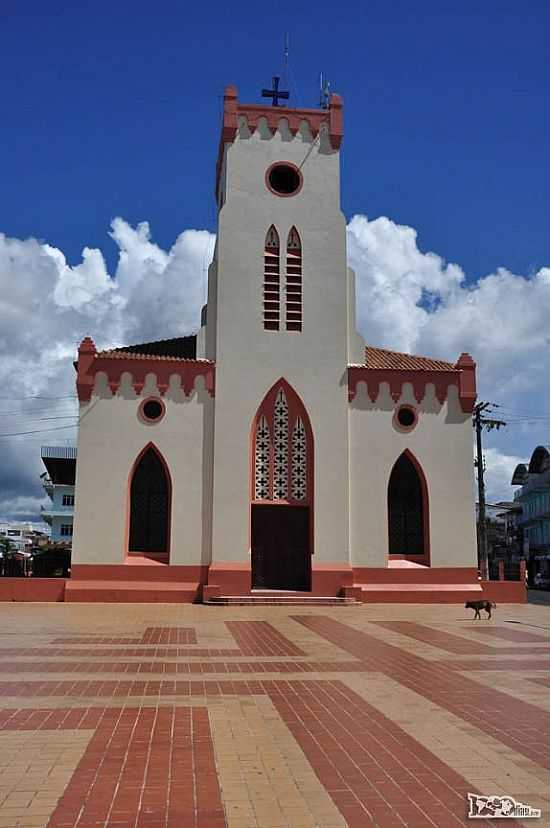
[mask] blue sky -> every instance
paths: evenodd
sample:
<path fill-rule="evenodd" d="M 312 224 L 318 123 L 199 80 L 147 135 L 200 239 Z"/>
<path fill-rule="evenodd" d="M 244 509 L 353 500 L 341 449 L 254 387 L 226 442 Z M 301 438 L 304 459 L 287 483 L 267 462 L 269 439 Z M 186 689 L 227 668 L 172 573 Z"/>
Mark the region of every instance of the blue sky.
<path fill-rule="evenodd" d="M 191 333 L 197 327 L 216 221 L 213 193 L 223 87 L 234 82 L 244 102 L 260 101 L 260 91 L 282 69 L 284 34 L 290 32 L 290 105 L 317 106 L 320 70 L 344 98 L 345 135 L 342 150 L 342 206 L 348 222 L 348 256 L 357 273 L 358 327 L 369 343 L 453 360 L 466 349 L 477 359 L 480 397 L 500 403 L 510 427 L 486 438 L 490 498 L 510 497 L 511 469 L 540 443 L 550 443 L 550 390 L 548 386 L 550 295 L 549 49 L 550 3 L 541 1 L 351 2 L 340 4 L 251 3 L 97 2 L 91 4 L 29 0 L 0 8 L 0 75 L 3 79 L 0 136 L 0 385 L 6 390 L 0 404 L 0 515 L 33 516 L 40 506 L 40 443 L 75 439 L 76 415 L 72 361 L 82 336 L 91 333 L 102 346 Z M 27 400 L 33 394 L 44 394 L 50 400 Z"/>
<path fill-rule="evenodd" d="M 105 234 L 111 219 L 120 214 L 132 223 L 147 218 L 157 241 L 166 247 L 184 227 L 214 229 L 213 170 L 217 146 L 220 97 L 225 82 L 237 83 L 242 100 L 253 101 L 281 64 L 284 31 L 290 31 L 293 105 L 316 105 L 318 72 L 322 69 L 345 99 L 345 140 L 343 154 L 343 209 L 348 218 L 357 212 L 373 217 L 384 215 L 418 229 L 421 250 L 434 250 L 448 260 L 460 262 L 471 279 L 504 265 L 515 272 L 528 273 L 550 260 L 550 237 L 546 207 L 550 181 L 547 144 L 550 131 L 548 34 L 550 7 L 546 2 L 349 2 L 336 7 L 332 4 L 256 3 L 97 2 L 89 4 L 49 1 L 2 6 L 0 68 L 3 79 L 0 230 L 19 239 L 34 236 L 62 248 L 70 263 L 79 260 L 83 245 L 100 246 L 112 266 L 117 251 Z"/>

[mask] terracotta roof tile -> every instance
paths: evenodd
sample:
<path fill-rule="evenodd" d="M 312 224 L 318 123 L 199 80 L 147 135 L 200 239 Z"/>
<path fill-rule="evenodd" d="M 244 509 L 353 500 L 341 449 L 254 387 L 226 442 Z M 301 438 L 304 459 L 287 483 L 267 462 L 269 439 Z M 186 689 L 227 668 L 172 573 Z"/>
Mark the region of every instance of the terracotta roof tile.
<path fill-rule="evenodd" d="M 214 364 L 211 360 L 200 358 L 186 358 L 171 356 L 144 354 L 137 353 L 116 349 L 97 352 L 96 357 L 99 358 L 130 359 L 141 360 L 158 361 L 187 362 L 192 363 L 201 362 Z"/>
<path fill-rule="evenodd" d="M 457 370 L 454 364 L 446 361 L 434 359 L 427 357 L 408 354 L 370 346 L 365 346 L 365 363 L 367 368 L 378 369 L 415 370 Z"/>

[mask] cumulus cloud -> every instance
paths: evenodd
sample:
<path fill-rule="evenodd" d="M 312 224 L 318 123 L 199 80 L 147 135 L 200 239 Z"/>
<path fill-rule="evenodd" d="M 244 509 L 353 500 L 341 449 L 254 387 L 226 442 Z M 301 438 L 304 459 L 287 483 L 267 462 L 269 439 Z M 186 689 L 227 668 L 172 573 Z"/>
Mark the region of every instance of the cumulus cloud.
<path fill-rule="evenodd" d="M 488 502 L 495 504 L 503 500 L 512 500 L 510 485 L 511 478 L 516 467 L 519 463 L 526 462 L 525 458 L 500 452 L 496 447 L 489 447 L 484 450 L 486 466 L 489 472 L 487 476 L 486 495 Z"/>
<path fill-rule="evenodd" d="M 109 274 L 101 250 L 84 247 L 80 264 L 69 266 L 62 251 L 38 240 L 10 239 L 0 233 L 0 358 L 0 433 L 56 428 L 60 430 L 0 440 L 0 516 L 23 514 L 41 499 L 37 476 L 43 471 L 39 457 L 40 444 L 74 439 L 74 431 L 62 428 L 73 420 L 44 420 L 48 417 L 76 417 L 72 363 L 79 340 L 90 333 L 100 348 L 196 332 L 206 294 L 206 270 L 212 256 L 215 238 L 208 230 L 184 230 L 168 251 L 155 244 L 147 221 L 133 227 L 120 217 L 112 222 L 110 234 L 119 249 L 116 270 Z M 348 251 L 350 264 L 357 273 L 357 314 L 359 330 L 370 344 L 455 360 L 462 350 L 470 351 L 478 363 L 480 397 L 502 403 L 501 418 L 513 421 L 509 429 L 488 436 L 487 466 L 489 490 L 493 499 L 510 499 L 509 476 L 518 457 L 528 457 L 536 443 L 550 443 L 544 419 L 529 424 L 527 412 L 550 412 L 550 392 L 546 392 L 545 373 L 550 348 L 546 325 L 550 309 L 550 268 L 520 276 L 502 268 L 472 283 L 458 264 L 448 263 L 435 253 L 421 251 L 416 230 L 381 216 L 373 220 L 358 214 L 348 224 Z M 27 399 L 38 396 L 52 399 Z"/>
<path fill-rule="evenodd" d="M 491 496 L 500 500 L 511 498 L 510 478 L 517 456 L 528 457 L 536 444 L 550 442 L 550 391 L 546 380 L 550 358 L 550 337 L 547 326 L 550 310 L 550 267 L 544 267 L 534 274 L 518 275 L 502 267 L 474 282 L 469 282 L 462 268 L 433 253 L 420 251 L 416 230 L 400 225 L 383 216 L 370 221 L 364 214 L 353 217 L 348 226 L 348 252 L 350 263 L 357 273 L 357 314 L 359 330 L 370 344 L 437 357 L 454 361 L 463 350 L 471 353 L 478 365 L 478 390 L 480 398 L 501 405 L 493 414 L 509 424 L 507 428 L 492 432 L 483 439 L 489 448 L 486 455 L 487 478 Z"/>
<path fill-rule="evenodd" d="M 100 348 L 159 338 L 190 334 L 198 329 L 200 312 L 206 293 L 206 268 L 212 256 L 214 237 L 208 231 L 184 230 L 169 251 L 164 251 L 152 241 L 148 224 L 144 222 L 134 228 L 119 217 L 112 222 L 111 236 L 118 246 L 118 261 L 115 273 L 109 274 L 101 251 L 84 247 L 80 264 L 70 267 L 62 251 L 35 239 L 19 240 L 0 234 L 0 470 L 0 518 L 27 519 L 37 512 L 42 499 L 38 475 L 44 471 L 40 459 L 40 444 L 74 441 L 76 430 L 64 427 L 76 423 L 77 408 L 72 364 L 78 344 L 86 334 L 91 334 Z M 40 433 L 5 438 L 1 435 L 31 431 Z"/>

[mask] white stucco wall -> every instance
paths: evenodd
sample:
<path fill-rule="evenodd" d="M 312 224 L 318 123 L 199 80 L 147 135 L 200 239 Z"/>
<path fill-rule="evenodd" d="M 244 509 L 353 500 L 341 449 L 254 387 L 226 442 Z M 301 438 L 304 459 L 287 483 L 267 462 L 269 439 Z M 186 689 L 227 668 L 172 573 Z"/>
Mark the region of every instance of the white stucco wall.
<path fill-rule="evenodd" d="M 170 564 L 194 564 L 209 563 L 209 551 L 203 541 L 204 532 L 209 530 L 203 514 L 206 509 L 203 467 L 208 461 L 208 446 L 203 439 L 212 415 L 213 401 L 205 390 L 202 378 L 196 380 L 196 390 L 186 398 L 174 377 L 164 399 L 166 414 L 158 424 L 146 425 L 136 416 L 141 401 L 150 395 L 158 395 L 155 379 L 150 375 L 142 393 L 137 398 L 131 387 L 129 374 L 116 396 L 112 397 L 103 375 L 97 375 L 95 391 L 90 403 L 81 405 L 80 415 L 73 543 L 73 563 L 123 563 L 127 552 L 127 517 L 130 473 L 136 458 L 149 442 L 153 442 L 163 457 L 170 471 L 172 486 Z"/>
<path fill-rule="evenodd" d="M 387 488 L 393 465 L 403 451 L 409 449 L 422 467 L 427 482 L 429 505 L 431 566 L 477 566 L 474 508 L 473 457 L 471 415 L 461 411 L 455 388 L 450 388 L 448 401 L 441 406 L 435 398 L 432 386 L 420 406 L 414 399 L 411 386 L 406 384 L 401 398 L 396 404 L 391 397 L 386 383 L 381 386 L 381 393 L 374 404 L 368 398 L 364 384 L 360 383 L 357 388 L 357 394 L 350 406 L 350 454 L 351 488 L 350 516 L 352 563 L 356 566 L 387 566 L 388 553 L 388 525 Z M 408 433 L 399 432 L 392 424 L 393 414 L 399 404 L 411 404 L 420 411 L 417 426 Z"/>
<path fill-rule="evenodd" d="M 226 151 L 226 199 L 219 216 L 216 293 L 217 314 L 211 313 L 212 289 L 209 293 L 208 326 L 216 324 L 216 406 L 214 451 L 213 560 L 247 561 L 249 552 L 250 431 L 252 420 L 265 394 L 279 378 L 284 376 L 301 398 L 311 419 L 315 446 L 314 563 L 349 560 L 347 409 L 346 369 L 348 358 L 347 316 L 348 310 L 345 221 L 339 205 L 339 153 L 331 150 L 324 137 L 312 147 L 311 136 L 299 133 L 293 140 L 284 130 L 271 136 L 261 128 L 249 138 L 245 130 Z M 284 274 L 287 234 L 295 224 L 302 241 L 303 331 L 286 332 L 282 307 L 280 332 L 263 330 L 263 267 L 265 236 L 272 223 L 278 230 L 281 246 L 281 270 Z M 304 182 L 301 192 L 287 199 L 273 194 L 264 183 L 266 169 L 275 161 L 289 161 L 302 168 Z"/>

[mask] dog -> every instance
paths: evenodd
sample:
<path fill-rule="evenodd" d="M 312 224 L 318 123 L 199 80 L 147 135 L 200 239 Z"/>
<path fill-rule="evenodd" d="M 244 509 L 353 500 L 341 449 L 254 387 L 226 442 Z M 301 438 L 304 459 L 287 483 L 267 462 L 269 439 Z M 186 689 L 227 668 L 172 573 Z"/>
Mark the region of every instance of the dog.
<path fill-rule="evenodd" d="M 465 603 L 465 608 L 470 608 L 475 610 L 474 620 L 482 618 L 480 612 L 483 608 L 487 614 L 489 619 L 491 618 L 491 614 L 492 608 L 496 608 L 496 604 L 486 600 L 482 600 L 478 601 L 469 601 Z"/>

